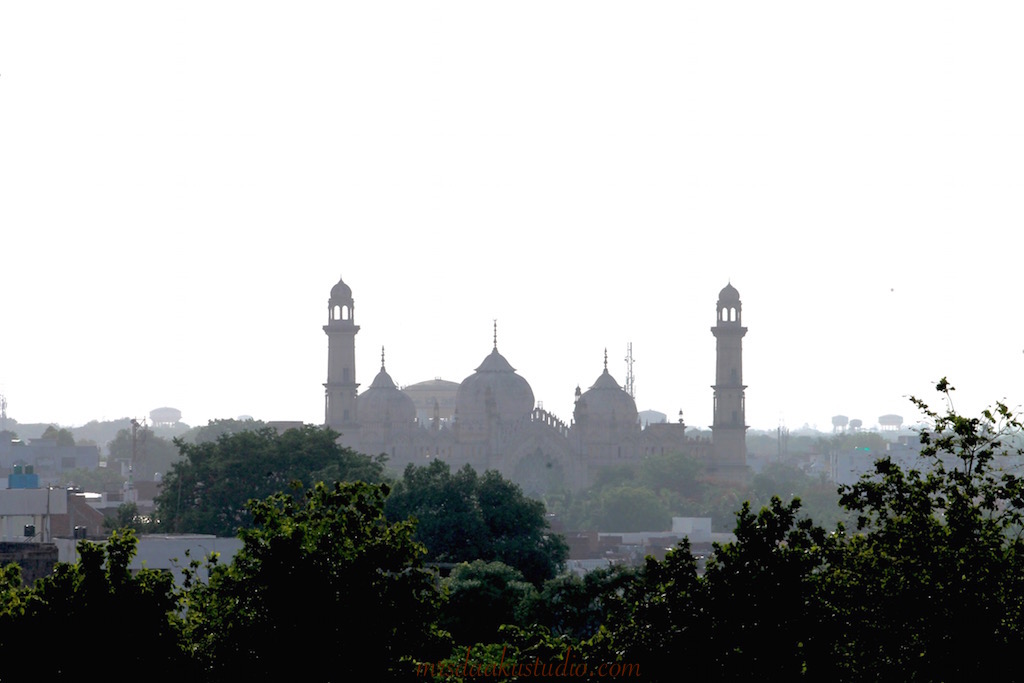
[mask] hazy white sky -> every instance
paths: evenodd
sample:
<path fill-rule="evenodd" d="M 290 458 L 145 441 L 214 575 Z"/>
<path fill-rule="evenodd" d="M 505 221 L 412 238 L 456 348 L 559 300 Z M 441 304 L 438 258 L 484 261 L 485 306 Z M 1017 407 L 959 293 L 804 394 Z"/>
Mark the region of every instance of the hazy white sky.
<path fill-rule="evenodd" d="M 637 404 L 705 427 L 711 420 L 716 297 L 729 280 L 742 295 L 747 421 L 754 428 L 829 426 L 839 412 L 871 426 L 885 412 L 917 419 L 905 395 L 924 394 L 944 374 L 958 387 L 959 409 L 976 410 L 997 399 L 1024 403 L 1021 250 L 1024 213 L 1024 6 L 1016 2 L 428 2 L 5 3 L 0 10 L 0 382 L 10 418 L 75 425 L 176 406 L 191 425 L 234 415 L 322 423 L 328 292 L 341 275 L 354 291 L 359 382 L 370 385 L 384 344 L 389 373 L 401 385 L 437 377 L 461 382 L 490 351 L 494 318 L 500 350 L 547 408 L 568 422 L 575 386 L 589 387 L 600 374 L 606 346 L 611 374 L 624 384 L 626 346 L 632 342 Z"/>

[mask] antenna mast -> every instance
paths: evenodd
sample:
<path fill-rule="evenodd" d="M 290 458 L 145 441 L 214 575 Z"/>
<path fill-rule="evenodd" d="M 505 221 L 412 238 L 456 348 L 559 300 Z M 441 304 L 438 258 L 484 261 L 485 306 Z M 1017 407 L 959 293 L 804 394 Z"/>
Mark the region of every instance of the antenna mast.
<path fill-rule="evenodd" d="M 635 377 L 633 371 L 633 365 L 634 361 L 632 351 L 632 343 L 629 341 L 627 348 L 627 354 L 625 360 L 627 368 L 627 371 L 625 383 L 625 390 L 629 396 L 635 400 Z"/>
<path fill-rule="evenodd" d="M 125 499 L 125 503 L 137 503 L 138 493 L 134 486 L 134 468 L 137 457 L 137 431 L 141 425 L 135 418 L 131 418 L 130 424 L 131 426 L 131 458 L 128 469 L 128 479 L 126 484 Z"/>

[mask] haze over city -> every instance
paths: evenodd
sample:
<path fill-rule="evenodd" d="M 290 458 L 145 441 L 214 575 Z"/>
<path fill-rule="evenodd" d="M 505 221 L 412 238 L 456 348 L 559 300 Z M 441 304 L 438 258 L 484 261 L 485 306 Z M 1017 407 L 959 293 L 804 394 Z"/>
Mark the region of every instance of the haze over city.
<path fill-rule="evenodd" d="M 1023 9 L 1014 4 L 872 3 L 834 7 L 808 2 L 727 5 L 582 3 L 389 3 L 289 6 L 187 2 L 163 7 L 123 3 L 8 6 L 0 15 L 0 281 L 4 323 L 0 337 L 0 387 L 12 419 L 72 426 L 175 406 L 190 425 L 230 416 L 323 423 L 328 294 L 341 276 L 354 290 L 358 382 L 368 387 L 385 349 L 388 372 L 401 386 L 436 377 L 461 382 L 496 344 L 549 411 L 570 420 L 575 387 L 589 388 L 604 366 L 623 384 L 627 345 L 632 345 L 638 409 L 655 409 L 702 428 L 711 421 L 716 297 L 730 281 L 742 296 L 747 423 L 756 429 L 829 427 L 839 413 L 872 425 L 885 412 L 916 419 L 906 395 L 931 397 L 934 381 L 946 375 L 958 389 L 958 409 L 969 414 L 996 400 L 1023 402 L 1024 328 L 1019 315 L 1024 97 L 1019 82 Z"/>

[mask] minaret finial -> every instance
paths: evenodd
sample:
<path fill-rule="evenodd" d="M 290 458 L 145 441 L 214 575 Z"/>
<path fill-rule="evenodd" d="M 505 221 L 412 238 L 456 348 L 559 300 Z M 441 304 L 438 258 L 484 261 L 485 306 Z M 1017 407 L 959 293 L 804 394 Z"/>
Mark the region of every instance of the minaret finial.
<path fill-rule="evenodd" d="M 385 352 L 384 347 L 382 344 L 381 351 L 381 370 L 383 371 L 385 368 Z"/>
<path fill-rule="evenodd" d="M 604 371 L 607 372 L 608 360 L 608 355 L 607 348 L 605 348 L 604 353 Z"/>
<path fill-rule="evenodd" d="M 497 350 L 497 322 L 494 318 L 493 325 L 493 340 L 494 350 Z"/>

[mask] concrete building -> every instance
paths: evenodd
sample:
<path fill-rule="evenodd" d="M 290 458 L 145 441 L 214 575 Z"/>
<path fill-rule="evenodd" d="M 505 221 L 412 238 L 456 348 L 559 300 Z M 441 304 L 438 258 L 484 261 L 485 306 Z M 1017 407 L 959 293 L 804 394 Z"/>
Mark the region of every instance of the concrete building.
<path fill-rule="evenodd" d="M 203 534 L 143 534 L 138 537 L 136 553 L 129 563 L 129 570 L 135 572 L 143 568 L 165 571 L 171 573 L 178 585 L 182 585 L 185 577 L 184 571 L 192 560 L 199 560 L 201 565 L 196 577 L 204 581 L 209 578 L 209 572 L 205 565 L 206 559 L 212 554 L 216 554 L 218 564 L 229 564 L 244 544 L 238 537 L 220 537 Z M 62 562 L 77 562 L 78 556 L 75 539 L 67 538 L 56 538 L 53 543 L 57 550 L 57 559 Z"/>
<path fill-rule="evenodd" d="M 0 441 L 0 476 L 8 476 L 16 466 L 29 467 L 37 474 L 43 484 L 57 484 L 64 473 L 76 469 L 96 469 L 99 465 L 99 449 L 95 446 L 58 446 L 56 440 L 39 438 L 26 441 Z"/>
<path fill-rule="evenodd" d="M 496 330 L 492 348 L 471 374 L 459 383 L 436 378 L 400 389 L 388 374 L 382 349 L 380 370 L 363 394 L 357 391 L 355 339 L 360 329 L 355 321 L 353 290 L 340 279 L 328 298 L 328 323 L 322 327 L 328 338 L 328 370 L 325 388 L 325 425 L 341 433 L 341 443 L 362 453 L 387 455 L 390 466 L 400 471 L 408 464 L 424 465 L 438 457 L 456 469 L 468 463 L 478 471 L 493 469 L 521 485 L 528 494 L 581 489 L 592 483 L 597 472 L 607 467 L 636 461 L 648 455 L 680 452 L 710 458 L 714 472 L 735 478 L 745 473 L 744 387 L 742 383 L 741 340 L 746 330 L 740 324 L 739 294 L 730 284 L 719 294 L 717 326 L 712 329 L 718 344 L 718 368 L 716 373 L 714 443 L 688 436 L 681 415 L 678 422 L 641 423 L 634 400 L 609 372 L 606 352 L 604 365 L 590 389 L 577 388 L 573 416 L 568 423 L 537 405 L 531 387 L 499 351 Z"/>

